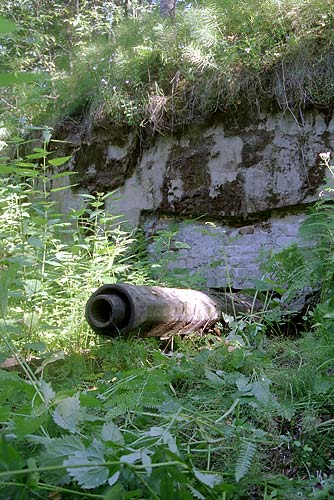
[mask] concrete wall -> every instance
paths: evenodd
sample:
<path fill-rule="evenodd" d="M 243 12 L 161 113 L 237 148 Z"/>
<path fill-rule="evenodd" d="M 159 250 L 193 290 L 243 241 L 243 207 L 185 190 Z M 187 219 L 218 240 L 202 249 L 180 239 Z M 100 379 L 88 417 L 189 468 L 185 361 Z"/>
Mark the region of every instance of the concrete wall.
<path fill-rule="evenodd" d="M 187 269 L 191 273 L 202 272 L 209 286 L 226 286 L 227 280 L 232 280 L 232 285 L 238 288 L 249 285 L 253 277 L 260 277 L 259 259 L 266 251 L 279 249 L 295 241 L 307 204 L 317 199 L 324 182 L 326 173 L 318 154 L 334 150 L 334 118 L 330 121 L 315 111 L 304 114 L 302 126 L 289 114 L 264 115 L 251 122 L 240 117 L 217 117 L 210 125 L 190 128 L 182 134 L 152 138 L 146 146 L 133 134 L 104 129 L 87 130 L 73 136 L 74 150 L 71 168 L 79 173 L 80 190 L 86 192 L 117 190 L 116 196 L 107 199 L 107 211 L 123 214 L 123 219 L 133 225 L 142 224 L 149 236 L 172 223 L 179 229 L 174 238 L 188 246 L 176 252 L 176 261 L 172 265 Z M 68 190 L 61 194 L 61 203 L 64 210 L 78 205 L 74 191 Z"/>
<path fill-rule="evenodd" d="M 298 229 L 305 216 L 301 214 L 292 214 L 281 217 L 271 217 L 265 222 L 260 222 L 238 228 L 211 222 L 198 222 L 186 221 L 178 223 L 166 218 L 148 217 L 144 225 L 145 232 L 149 236 L 157 235 L 162 231 L 172 235 L 169 245 L 162 249 L 159 241 L 149 244 L 149 251 L 153 260 L 158 261 L 164 259 L 167 252 L 170 262 L 168 266 L 171 269 L 187 269 L 191 275 L 198 278 L 207 286 L 214 288 L 226 287 L 241 288 L 254 286 L 254 280 L 260 279 L 263 275 L 260 268 L 269 252 L 279 250 L 288 246 L 298 240 Z"/>

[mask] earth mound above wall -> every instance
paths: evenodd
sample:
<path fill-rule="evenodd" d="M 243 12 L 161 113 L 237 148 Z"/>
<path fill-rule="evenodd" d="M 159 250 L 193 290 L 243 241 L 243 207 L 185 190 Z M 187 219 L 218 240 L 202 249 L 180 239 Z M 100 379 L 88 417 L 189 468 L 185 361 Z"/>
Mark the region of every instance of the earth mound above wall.
<path fill-rule="evenodd" d="M 236 116 L 228 121 L 218 115 L 209 125 L 190 128 L 181 135 L 159 136 L 151 139 L 146 147 L 134 133 L 123 130 L 93 129 L 80 128 L 82 133 L 65 137 L 74 143 L 71 168 L 79 173 L 80 189 L 87 192 L 117 190 L 117 196 L 106 199 L 108 212 L 122 214 L 125 220 L 133 225 L 141 224 L 149 236 L 166 228 L 171 221 L 177 229 L 174 237 L 192 250 L 176 250 L 173 266 L 180 266 L 194 274 L 200 268 L 207 285 L 221 287 L 229 284 L 237 288 L 249 286 L 251 277 L 259 278 L 259 258 L 264 251 L 277 250 L 295 241 L 306 207 L 318 198 L 326 176 L 325 167 L 321 164 L 319 153 L 334 150 L 334 119 L 328 122 L 319 112 L 311 111 L 304 115 L 302 125 L 289 114 L 262 115 L 252 122 L 245 123 Z M 79 205 L 74 192 L 68 189 L 61 201 L 63 211 Z"/>

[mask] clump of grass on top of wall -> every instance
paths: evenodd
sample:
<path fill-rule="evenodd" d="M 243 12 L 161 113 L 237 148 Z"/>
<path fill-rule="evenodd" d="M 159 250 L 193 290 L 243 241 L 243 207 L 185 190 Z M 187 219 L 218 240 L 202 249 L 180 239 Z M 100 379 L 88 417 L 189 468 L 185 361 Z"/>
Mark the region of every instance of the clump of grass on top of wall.
<path fill-rule="evenodd" d="M 177 11 L 175 20 L 162 20 L 153 12 L 141 18 L 125 20 L 115 31 L 115 37 L 111 47 L 112 59 L 91 110 L 95 121 L 108 120 L 146 126 L 158 132 L 202 120 L 216 109 L 225 110 L 247 100 L 247 104 L 255 108 L 268 105 L 287 110 L 297 114 L 308 106 L 330 106 L 334 99 L 333 72 L 333 45 L 334 7 L 328 1 L 307 2 L 271 1 L 243 2 L 212 2 L 208 5 L 198 3 L 184 10 L 180 7 Z"/>
<path fill-rule="evenodd" d="M 58 32 L 56 28 L 50 49 L 50 81 L 17 90 L 29 121 L 53 124 L 69 116 L 85 113 L 89 114 L 92 122 L 99 123 L 106 121 L 144 127 L 163 133 L 174 128 L 203 120 L 212 112 L 242 106 L 246 109 L 281 109 L 292 112 L 298 120 L 307 106 L 332 106 L 334 99 L 333 71 L 334 21 L 334 4 L 329 0 L 262 0 L 233 2 L 229 0 L 212 0 L 208 2 L 178 3 L 174 19 L 161 19 L 157 7 L 144 7 L 118 19 L 108 31 L 100 18 L 98 30 L 91 36 L 86 27 L 92 25 L 92 12 L 81 6 L 81 17 L 75 20 L 78 24 L 72 34 L 74 45 L 61 51 L 56 42 Z"/>

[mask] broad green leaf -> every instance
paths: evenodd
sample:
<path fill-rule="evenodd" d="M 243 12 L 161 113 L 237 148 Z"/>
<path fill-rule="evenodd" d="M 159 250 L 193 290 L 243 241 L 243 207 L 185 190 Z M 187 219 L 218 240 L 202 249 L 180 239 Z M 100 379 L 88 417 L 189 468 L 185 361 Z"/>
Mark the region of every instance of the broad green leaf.
<path fill-rule="evenodd" d="M 35 237 L 29 237 L 28 239 L 28 243 L 34 247 L 37 248 L 42 249 L 44 248 L 44 244 L 39 238 Z"/>
<path fill-rule="evenodd" d="M 80 438 L 76 436 L 65 436 L 61 438 L 46 438 L 41 436 L 29 435 L 28 437 L 30 441 L 34 443 L 43 445 L 46 450 L 48 458 L 54 459 L 58 459 L 61 464 L 63 459 L 79 451 L 84 451 L 85 447 Z"/>
<path fill-rule="evenodd" d="M 247 393 L 247 392 L 251 392 L 251 384 L 249 384 L 249 378 L 242 374 L 241 374 L 235 382 L 237 387 L 239 391 Z"/>
<path fill-rule="evenodd" d="M 240 369 L 244 364 L 245 360 L 245 353 L 243 349 L 239 348 L 240 349 L 235 349 L 234 351 L 230 353 L 230 362 L 231 366 L 236 369 Z"/>
<path fill-rule="evenodd" d="M 7 421 L 10 417 L 11 413 L 11 409 L 8 407 L 3 406 L 1 407 L 0 408 L 0 422 L 3 423 Z"/>
<path fill-rule="evenodd" d="M 145 449 L 142 449 L 141 452 L 141 458 L 143 466 L 145 466 L 146 473 L 149 475 L 152 473 L 152 466 L 151 468 L 152 462 L 151 458 Z"/>
<path fill-rule="evenodd" d="M 88 489 L 92 489 L 102 485 L 108 480 L 109 471 L 108 468 L 101 465 L 105 461 L 104 454 L 105 449 L 103 445 L 95 439 L 92 444 L 87 448 L 81 451 L 77 451 L 67 459 L 63 461 L 65 466 L 66 464 L 68 474 L 82 487 Z M 81 465 L 84 464 L 88 465 L 84 467 L 70 468 L 73 466 Z"/>
<path fill-rule="evenodd" d="M 24 283 L 24 287 L 26 294 L 30 297 L 34 295 L 40 290 L 42 286 L 42 282 L 40 280 L 36 279 L 26 279 Z"/>
<path fill-rule="evenodd" d="M 171 473 L 170 471 L 165 471 L 161 469 L 162 476 L 160 480 L 160 498 L 163 500 L 169 500 L 174 498 L 175 490 L 175 479 Z"/>
<path fill-rule="evenodd" d="M 137 490 L 137 491 L 132 489 L 132 491 L 128 492 L 127 493 L 121 482 L 119 482 L 108 488 L 104 491 L 103 498 L 105 500 L 126 500 L 140 498 L 142 497 L 142 492 Z"/>
<path fill-rule="evenodd" d="M 45 158 L 47 154 L 50 154 L 50 151 L 49 153 L 41 152 L 35 152 L 37 153 L 30 154 L 25 157 L 28 159 L 40 159 Z"/>
<path fill-rule="evenodd" d="M 66 177 L 77 174 L 79 172 L 69 171 L 67 172 L 61 172 L 56 174 L 49 177 L 49 180 L 55 180 L 61 178 Z"/>
<path fill-rule="evenodd" d="M 45 382 L 42 378 L 39 383 L 39 387 L 42 394 L 44 398 L 44 402 L 47 404 L 52 400 L 55 398 L 55 393 L 52 388 L 50 383 Z"/>
<path fill-rule="evenodd" d="M 162 436 L 163 437 L 163 441 L 168 447 L 171 452 L 177 454 L 179 453 L 176 443 L 176 441 L 175 437 L 171 435 L 171 433 L 167 431 L 165 431 Z"/>
<path fill-rule="evenodd" d="M 53 151 L 48 151 L 48 150 L 44 148 L 34 147 L 33 150 L 36 153 L 43 153 L 44 156 L 45 154 L 45 156 L 53 153 Z"/>
<path fill-rule="evenodd" d="M 0 472 L 8 471 L 13 470 L 17 470 L 23 468 L 24 462 L 19 452 L 12 446 L 8 443 L 4 437 L 1 437 L 0 442 Z M 8 476 L 10 478 L 10 472 Z M 2 480 L 6 479 L 2 477 Z"/>
<path fill-rule="evenodd" d="M 16 166 L 22 167 L 26 167 L 30 168 L 30 167 L 34 168 L 35 166 L 35 164 L 31 162 L 17 161 L 16 160 L 13 164 Z"/>
<path fill-rule="evenodd" d="M 122 463 L 133 464 L 136 462 L 141 461 L 141 451 L 135 451 L 137 452 L 130 453 L 126 455 L 121 456 L 120 461 Z"/>
<path fill-rule="evenodd" d="M 101 200 L 105 201 L 108 198 L 114 195 L 118 190 L 117 188 L 116 190 L 114 190 L 105 194 L 101 197 Z M 117 199 L 121 199 L 119 198 L 114 198 Z"/>
<path fill-rule="evenodd" d="M 104 423 L 101 434 L 103 440 L 112 442 L 116 444 L 123 445 L 124 443 L 124 439 L 118 427 L 112 422 Z"/>
<path fill-rule="evenodd" d="M 56 167 L 60 166 L 66 163 L 71 157 L 72 156 L 64 156 L 66 157 L 61 157 L 50 159 L 48 159 L 48 163 L 53 166 Z"/>
<path fill-rule="evenodd" d="M 197 469 L 193 469 L 194 474 L 197 479 L 202 483 L 211 488 L 223 482 L 223 478 L 220 474 L 214 473 L 203 472 Z"/>
<path fill-rule="evenodd" d="M 39 175 L 39 173 L 37 170 L 33 170 L 28 168 L 20 168 L 16 166 L 12 165 L 0 165 L 0 174 L 17 174 L 20 176 L 31 177 L 35 177 Z"/>
<path fill-rule="evenodd" d="M 152 427 L 151 427 L 149 431 L 146 433 L 145 434 L 151 437 L 156 437 L 160 436 L 164 433 L 165 429 L 161 427 L 154 426 Z"/>
<path fill-rule="evenodd" d="M 160 436 L 163 443 L 167 445 L 169 449 L 172 453 L 179 454 L 179 451 L 177 446 L 175 437 L 168 431 L 167 430 L 160 427 L 151 427 L 149 432 L 148 430 L 147 435 L 152 437 L 156 437 Z"/>
<path fill-rule="evenodd" d="M 102 407 L 103 403 L 96 397 L 95 391 L 90 391 L 87 393 L 81 393 L 80 396 L 80 401 L 82 405 L 86 408 L 97 408 Z"/>
<path fill-rule="evenodd" d="M 52 136 L 52 133 L 50 129 L 46 130 L 44 130 L 42 134 L 43 135 L 43 139 L 46 143 L 50 143 L 49 142 Z"/>
<path fill-rule="evenodd" d="M 267 379 L 261 381 L 257 381 L 252 384 L 252 392 L 256 399 L 263 404 L 269 406 L 273 401 L 275 399 L 273 395 L 270 391 L 270 381 Z"/>
<path fill-rule="evenodd" d="M 21 256 L 23 255 L 14 255 L 14 256 L 9 258 L 8 261 L 8 262 L 21 266 L 30 266 L 35 265 L 35 260 L 32 259 L 32 258 Z M 11 295 L 14 296 L 16 295 Z"/>
<path fill-rule="evenodd" d="M 44 352 L 47 348 L 46 344 L 43 342 L 29 342 L 25 343 L 24 347 L 27 349 L 33 350 L 39 352 Z"/>
<path fill-rule="evenodd" d="M 16 24 L 12 21 L 9 20 L 2 16 L 0 16 L 0 36 L 4 34 L 7 34 L 12 32 L 16 30 Z"/>
<path fill-rule="evenodd" d="M 29 397 L 33 398 L 35 395 L 35 390 L 32 384 L 22 379 L 16 372 L 12 372 L 5 370 L 0 369 L 0 387 L 10 387 L 10 389 L 15 389 L 15 392 L 23 391 L 23 392 L 27 393 Z"/>
<path fill-rule="evenodd" d="M 205 377 L 216 386 L 221 386 L 225 384 L 224 380 L 215 373 L 214 372 L 209 370 L 205 370 Z"/>
<path fill-rule="evenodd" d="M 62 191 L 67 189 L 72 188 L 79 185 L 79 183 L 74 183 L 76 184 L 73 184 L 61 187 L 53 188 L 49 191 L 52 192 L 57 192 Z"/>
<path fill-rule="evenodd" d="M 200 500 L 206 500 L 206 499 L 198 490 L 194 488 L 193 488 L 189 483 L 188 488 L 192 494 L 193 498 Z"/>
<path fill-rule="evenodd" d="M 118 480 L 120 476 L 120 472 L 118 471 L 112 475 L 108 480 L 108 482 L 109 486 L 113 486 Z"/>
<path fill-rule="evenodd" d="M 54 421 L 57 425 L 63 429 L 68 430 L 73 433 L 77 433 L 77 425 L 83 420 L 83 416 L 84 410 L 80 407 L 79 394 L 74 395 L 76 396 L 66 398 L 58 404 L 52 415 Z"/>
<path fill-rule="evenodd" d="M 12 419 L 13 427 L 13 431 L 17 439 L 19 439 L 38 431 L 45 421 L 45 415 L 41 415 L 37 416 L 32 415 L 28 416 L 24 415 L 17 415 Z"/>

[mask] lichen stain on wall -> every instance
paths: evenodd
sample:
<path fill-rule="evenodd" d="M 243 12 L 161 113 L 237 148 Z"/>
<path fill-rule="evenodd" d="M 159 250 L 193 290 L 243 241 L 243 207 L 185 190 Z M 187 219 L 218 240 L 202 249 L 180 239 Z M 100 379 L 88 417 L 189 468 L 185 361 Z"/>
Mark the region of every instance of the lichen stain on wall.
<path fill-rule="evenodd" d="M 107 198 L 108 211 L 123 214 L 125 220 L 134 225 L 151 221 L 147 227 L 159 227 L 159 219 L 166 215 L 180 224 L 180 239 L 182 235 L 182 219 L 201 217 L 201 224 L 206 220 L 214 220 L 217 227 L 226 232 L 226 228 L 254 227 L 239 235 L 234 246 L 242 249 L 247 247 L 252 250 L 246 260 L 251 274 L 257 274 L 260 239 L 264 242 L 267 250 L 280 248 L 293 241 L 296 237 L 304 206 L 317 199 L 320 190 L 325 178 L 325 171 L 319 160 L 319 153 L 334 149 L 334 120 L 327 124 L 321 114 L 312 110 L 304 115 L 303 125 L 298 124 L 291 114 L 263 115 L 252 122 L 243 122 L 236 116 L 227 124 L 222 117 L 206 125 L 189 128 L 180 135 L 158 136 L 149 140 L 146 144 L 130 130 L 105 129 L 89 130 L 72 135 L 74 153 L 71 168 L 79 173 L 80 190 L 91 192 L 105 192 L 117 188 L 117 198 Z M 221 261 L 214 273 L 215 278 L 223 283 L 227 263 L 222 261 L 221 250 L 211 241 L 210 246 L 215 249 L 215 254 L 209 259 Z M 74 203 L 75 192 L 68 190 L 61 202 L 65 211 Z M 196 233 L 198 222 L 192 221 L 192 225 L 193 245 L 206 256 L 207 244 L 199 249 Z M 193 257 L 180 257 L 181 264 L 192 272 L 195 264 Z M 239 287 L 247 273 L 243 266 L 239 267 L 239 275 L 235 278 Z M 260 227 L 255 225 L 270 220 L 269 224 Z"/>

